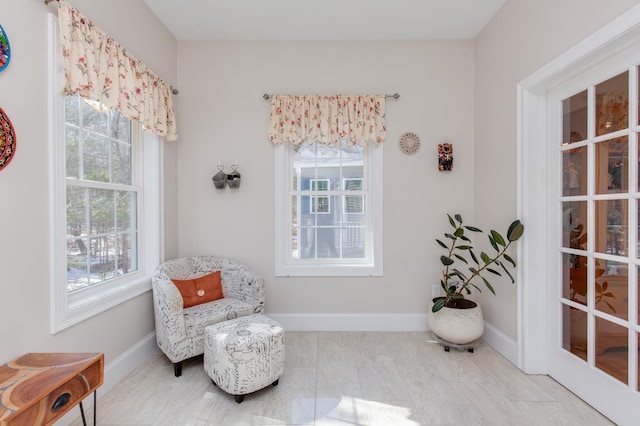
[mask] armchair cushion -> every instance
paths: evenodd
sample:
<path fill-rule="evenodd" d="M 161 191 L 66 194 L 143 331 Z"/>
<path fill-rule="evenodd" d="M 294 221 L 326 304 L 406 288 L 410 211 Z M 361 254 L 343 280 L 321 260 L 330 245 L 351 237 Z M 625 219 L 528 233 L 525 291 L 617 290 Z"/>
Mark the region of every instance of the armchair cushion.
<path fill-rule="evenodd" d="M 201 277 L 190 279 L 170 279 L 178 289 L 183 299 L 183 307 L 188 308 L 196 305 L 213 301 L 223 298 L 223 294 L 220 274 L 220 270 L 215 272 Z"/>
<path fill-rule="evenodd" d="M 203 338 L 204 334 L 204 330 L 207 326 L 244 316 L 252 315 L 255 312 L 253 306 L 240 300 L 228 298 L 223 298 L 218 300 L 184 309 L 184 321 L 187 335 L 194 343 L 194 353 L 203 353 L 204 349 L 204 343 Z"/>

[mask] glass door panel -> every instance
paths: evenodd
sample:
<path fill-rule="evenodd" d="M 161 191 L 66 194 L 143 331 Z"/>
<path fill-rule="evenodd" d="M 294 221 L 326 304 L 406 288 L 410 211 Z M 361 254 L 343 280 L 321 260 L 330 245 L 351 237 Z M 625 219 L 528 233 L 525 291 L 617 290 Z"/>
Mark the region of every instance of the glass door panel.
<path fill-rule="evenodd" d="M 587 195 L 587 175 L 586 171 L 587 163 L 587 147 L 583 146 L 565 151 L 562 154 L 563 168 L 563 196 L 580 195 Z"/>
<path fill-rule="evenodd" d="M 563 145 L 575 143 L 586 139 L 587 134 L 588 104 L 588 92 L 585 90 L 562 101 L 563 117 L 563 137 L 562 141 Z"/>
<path fill-rule="evenodd" d="M 626 256 L 628 253 L 628 229 L 627 200 L 594 200 L 595 210 L 595 222 L 596 226 L 595 239 L 595 251 L 604 254 L 611 254 L 619 256 Z"/>
<path fill-rule="evenodd" d="M 595 144 L 595 150 L 596 166 L 595 170 L 596 178 L 596 194 L 619 193 L 628 191 L 628 137 L 625 136 Z"/>
<path fill-rule="evenodd" d="M 563 330 L 562 338 L 563 340 L 563 348 L 581 359 L 587 362 L 587 341 L 588 337 L 587 330 L 587 313 L 581 310 L 565 305 L 562 306 Z"/>
<path fill-rule="evenodd" d="M 628 329 L 612 322 L 596 317 L 595 322 L 596 333 L 595 340 L 596 349 L 595 362 L 596 367 L 624 383 L 628 384 Z"/>
<path fill-rule="evenodd" d="M 563 292 L 562 297 L 585 306 L 587 305 L 587 272 L 588 268 L 587 261 L 587 257 L 574 254 L 563 253 Z"/>
<path fill-rule="evenodd" d="M 595 87 L 596 100 L 595 104 L 596 136 L 598 136 L 628 128 L 629 95 L 629 73 L 627 71 L 603 82 L 599 84 Z"/>

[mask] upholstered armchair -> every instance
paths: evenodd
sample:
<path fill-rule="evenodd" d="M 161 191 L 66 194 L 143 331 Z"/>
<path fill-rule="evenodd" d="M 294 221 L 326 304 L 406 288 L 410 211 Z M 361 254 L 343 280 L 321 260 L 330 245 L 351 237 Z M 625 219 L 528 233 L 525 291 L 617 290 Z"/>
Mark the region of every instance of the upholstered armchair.
<path fill-rule="evenodd" d="M 239 317 L 263 312 L 264 302 L 264 279 L 244 265 L 228 258 L 216 256 L 198 256 L 171 260 L 159 265 L 152 277 L 152 284 L 157 344 L 174 365 L 174 371 L 176 378 L 182 375 L 182 360 L 202 354 L 204 350 L 204 330 L 207 326 Z M 188 280 L 204 276 L 220 270 L 223 298 L 189 307 L 183 308 L 183 296 L 171 280 Z"/>

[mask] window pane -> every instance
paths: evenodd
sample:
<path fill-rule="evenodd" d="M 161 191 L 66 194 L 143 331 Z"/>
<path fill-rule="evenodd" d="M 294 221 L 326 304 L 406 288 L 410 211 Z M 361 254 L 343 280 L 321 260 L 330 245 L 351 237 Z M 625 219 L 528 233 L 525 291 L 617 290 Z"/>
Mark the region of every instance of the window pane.
<path fill-rule="evenodd" d="M 114 191 L 101 189 L 89 189 L 90 207 L 90 231 L 91 235 L 97 235 L 106 234 L 114 231 L 115 227 L 114 206 Z"/>
<path fill-rule="evenodd" d="M 75 127 L 67 125 L 65 129 L 66 135 L 65 141 L 66 175 L 67 177 L 78 178 L 80 177 L 80 154 L 79 129 Z"/>
<path fill-rule="evenodd" d="M 124 233 L 117 236 L 117 241 L 118 245 L 117 250 L 118 255 L 117 259 L 118 269 L 118 275 L 122 275 L 138 270 L 137 253 L 137 234 Z"/>
<path fill-rule="evenodd" d="M 90 265 L 89 269 L 90 275 L 90 285 L 102 282 L 115 277 L 116 275 L 115 260 L 115 238 L 110 235 L 90 239 Z"/>
<path fill-rule="evenodd" d="M 137 226 L 136 198 L 136 193 L 131 191 L 116 191 L 117 213 L 116 219 L 117 225 L 117 231 L 120 232 L 132 231 L 136 230 Z"/>
<path fill-rule="evenodd" d="M 562 104 L 563 110 L 563 144 L 568 144 L 578 142 L 587 138 L 587 92 L 586 90 L 567 99 L 563 100 Z"/>
<path fill-rule="evenodd" d="M 580 310 L 566 305 L 562 305 L 563 323 L 563 334 L 562 336 L 563 348 L 580 358 L 586 361 L 587 359 L 587 313 Z"/>
<path fill-rule="evenodd" d="M 112 174 L 112 180 L 114 183 L 118 183 L 130 185 L 132 182 L 132 149 L 131 144 L 114 141 L 111 142 Z"/>
<path fill-rule="evenodd" d="M 597 274 L 595 285 L 595 306 L 598 310 L 626 320 L 628 317 L 628 265 L 619 262 L 599 260 L 604 267 L 600 276 Z"/>
<path fill-rule="evenodd" d="M 598 200 L 593 203 L 595 203 L 595 220 L 597 227 L 595 242 L 595 250 L 602 253 L 624 256 L 628 253 L 628 229 L 627 200 Z"/>
<path fill-rule="evenodd" d="M 581 256 L 565 253 L 563 255 L 563 293 L 562 297 L 586 306 L 587 302 L 587 259 L 585 256 Z"/>
<path fill-rule="evenodd" d="M 573 201 L 571 202 L 562 202 L 563 222 L 563 237 L 562 246 L 564 247 L 585 250 L 587 249 L 587 201 Z"/>
<path fill-rule="evenodd" d="M 88 196 L 88 189 L 79 187 L 68 186 L 66 193 L 66 211 L 67 235 L 77 237 L 82 236 L 86 236 L 88 232 L 87 226 L 88 224 L 87 206 Z"/>
<path fill-rule="evenodd" d="M 89 285 L 88 252 L 88 240 L 79 238 L 75 239 L 68 239 L 67 248 L 67 291 L 71 292 L 75 290 L 83 288 Z"/>
<path fill-rule="evenodd" d="M 628 380 L 628 332 L 626 328 L 596 316 L 595 321 L 596 334 L 595 338 L 596 352 L 595 366 L 600 369 L 626 384 Z"/>
<path fill-rule="evenodd" d="M 82 118 L 83 120 L 82 125 L 84 129 L 103 135 L 108 136 L 108 114 L 104 112 L 99 111 L 90 106 L 87 102 L 82 102 Z"/>
<path fill-rule="evenodd" d="M 625 72 L 615 77 L 601 83 L 596 86 L 596 105 L 595 109 L 596 125 L 596 136 L 628 128 L 628 95 L 629 89 L 628 78 L 628 72 Z"/>
<path fill-rule="evenodd" d="M 569 150 L 562 153 L 563 167 L 563 196 L 580 195 L 586 195 L 587 191 L 587 175 L 586 171 L 587 159 L 587 146 Z"/>
<path fill-rule="evenodd" d="M 80 98 L 77 96 L 73 96 L 69 97 L 65 97 L 65 122 L 76 126 L 80 126 L 79 115 L 80 108 L 79 104 Z"/>
<path fill-rule="evenodd" d="M 125 117 L 115 111 L 111 110 L 109 113 L 110 124 L 111 128 L 111 137 L 116 140 L 124 142 L 129 142 L 131 139 L 131 125 L 129 120 Z"/>
<path fill-rule="evenodd" d="M 628 157 L 629 159 L 627 136 L 608 141 L 600 142 L 595 145 L 596 159 L 596 172 L 595 176 L 596 182 L 596 193 L 601 194 L 626 192 L 628 188 Z"/>
<path fill-rule="evenodd" d="M 104 182 L 110 182 L 110 146 L 108 139 L 91 133 L 85 133 L 83 148 L 83 156 L 84 174 L 83 179 Z"/>

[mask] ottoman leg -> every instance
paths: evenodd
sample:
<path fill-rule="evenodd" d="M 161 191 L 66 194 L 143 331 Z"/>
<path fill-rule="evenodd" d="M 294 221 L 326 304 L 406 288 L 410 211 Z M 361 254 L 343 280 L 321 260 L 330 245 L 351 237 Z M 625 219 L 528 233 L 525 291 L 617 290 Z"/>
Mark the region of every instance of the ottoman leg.
<path fill-rule="evenodd" d="M 217 385 L 213 379 L 211 379 L 213 385 L 217 387 Z"/>
<path fill-rule="evenodd" d="M 244 395 L 235 395 L 235 399 L 236 403 L 240 404 L 241 403 L 242 403 L 244 399 Z"/>
<path fill-rule="evenodd" d="M 279 382 L 279 379 L 276 379 L 272 384 L 272 386 L 277 386 Z"/>

